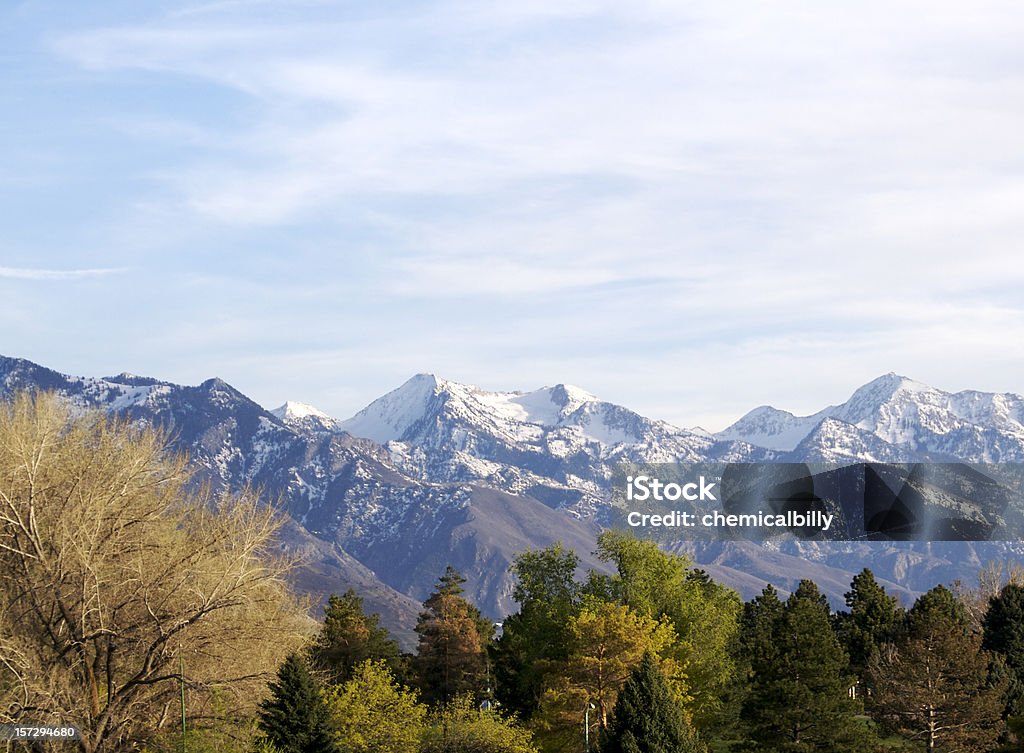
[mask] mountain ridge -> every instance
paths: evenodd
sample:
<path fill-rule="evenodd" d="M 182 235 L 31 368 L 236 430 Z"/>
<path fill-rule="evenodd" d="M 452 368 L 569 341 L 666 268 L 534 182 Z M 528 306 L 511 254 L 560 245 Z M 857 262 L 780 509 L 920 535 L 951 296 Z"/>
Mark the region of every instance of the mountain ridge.
<path fill-rule="evenodd" d="M 701 462 L 906 462 L 954 458 L 967 462 L 1024 458 L 1023 401 L 1013 393 L 943 392 L 894 374 L 884 375 L 855 390 L 848 400 L 805 418 L 762 405 L 719 434 L 680 428 L 604 401 L 580 388 L 560 384 L 526 392 L 493 392 L 420 373 L 344 421 L 293 400 L 269 412 L 223 380 L 214 377 L 191 387 L 125 373 L 105 378 L 71 377 L 22 359 L 0 357 L 0 393 L 8 395 L 18 389 L 53 389 L 81 408 L 99 408 L 164 429 L 180 450 L 188 453 L 203 480 L 228 491 L 256 485 L 288 518 L 286 547 L 305 553 L 308 560 L 299 585 L 320 595 L 352 585 L 369 594 L 368 606 L 382 613 L 409 646 L 418 601 L 424 598 L 447 563 L 467 574 L 467 593 L 488 614 L 498 619 L 515 608 L 508 566 L 519 549 L 563 541 L 577 550 L 585 568 L 607 568 L 592 555 L 595 536 L 607 519 L 612 473 L 618 463 Z M 982 560 L 1021 555 L 1017 544 L 914 545 L 910 543 L 826 545 L 802 542 L 756 545 L 750 542 L 724 542 L 711 546 L 683 546 L 707 572 L 751 597 L 768 580 L 785 592 L 803 577 L 825 579 L 824 591 L 837 606 L 857 564 L 871 563 L 886 586 L 909 598 L 935 584 L 933 578 L 969 580 Z M 784 450 L 772 428 L 791 432 Z"/>

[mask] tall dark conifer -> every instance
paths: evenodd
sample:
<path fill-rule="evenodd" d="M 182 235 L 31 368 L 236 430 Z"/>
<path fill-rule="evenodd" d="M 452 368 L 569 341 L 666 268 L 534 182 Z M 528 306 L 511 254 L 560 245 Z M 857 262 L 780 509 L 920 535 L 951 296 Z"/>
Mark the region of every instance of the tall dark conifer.
<path fill-rule="evenodd" d="M 878 582 L 870 569 L 865 568 L 852 579 L 850 591 L 845 594 L 846 604 L 850 611 L 836 614 L 836 628 L 838 636 L 849 656 L 851 671 L 859 677 L 864 676 L 870 657 L 886 644 L 894 642 L 899 633 L 906 615 L 896 598 L 888 594 Z"/>
<path fill-rule="evenodd" d="M 906 632 L 892 647 L 871 660 L 868 676 L 874 690 L 869 698 L 869 710 L 886 727 L 911 740 L 920 741 L 928 751 L 948 750 L 963 753 L 979 753 L 990 750 L 1003 730 L 1001 717 L 1007 681 L 993 678 L 991 656 L 981 649 L 981 637 L 974 632 L 964 607 L 948 589 L 938 586 L 919 598 L 908 614 Z"/>
<path fill-rule="evenodd" d="M 866 730 L 856 728 L 856 706 L 847 693 L 852 683 L 847 672 L 848 660 L 833 631 L 827 604 L 813 582 L 804 579 L 779 612 L 770 608 L 771 600 L 767 599 L 760 621 L 759 634 L 749 648 L 749 691 L 742 704 L 741 717 L 746 724 L 749 747 L 758 750 L 812 751 L 817 750 L 855 750 L 866 735 Z M 773 620 L 770 612 L 777 612 Z"/>
<path fill-rule="evenodd" d="M 327 674 L 332 684 L 342 684 L 351 678 L 353 669 L 366 660 L 385 660 L 393 672 L 397 672 L 400 652 L 397 642 L 392 639 L 387 629 L 379 626 L 379 614 L 365 614 L 362 599 L 350 588 L 343 596 L 331 595 L 325 608 L 323 625 L 313 641 L 310 651 L 310 657 L 315 667 Z"/>
<path fill-rule="evenodd" d="M 697 737 L 671 693 L 655 658 L 648 652 L 632 673 L 619 695 L 601 747 L 602 753 L 702 753 L 707 750 Z"/>
<path fill-rule="evenodd" d="M 991 599 L 983 621 L 983 647 L 1000 655 L 1011 675 L 1007 696 L 1006 713 L 1010 716 L 1021 716 L 1024 712 L 1024 587 L 1010 583 L 1004 587 L 999 594 Z"/>
<path fill-rule="evenodd" d="M 279 668 L 276 680 L 269 683 L 271 697 L 262 703 L 258 723 L 260 729 L 273 744 L 279 753 L 335 753 L 336 749 L 329 725 L 327 708 L 317 685 L 300 656 L 292 653 Z"/>
<path fill-rule="evenodd" d="M 415 629 L 419 636 L 419 645 L 415 665 L 420 689 L 427 703 L 446 703 L 463 693 L 481 694 L 486 690 L 488 665 L 486 650 L 493 633 L 493 625 L 483 617 L 477 608 L 462 597 L 464 579 L 453 567 L 448 566 L 437 587 L 424 603 L 424 610 L 420 615 Z"/>

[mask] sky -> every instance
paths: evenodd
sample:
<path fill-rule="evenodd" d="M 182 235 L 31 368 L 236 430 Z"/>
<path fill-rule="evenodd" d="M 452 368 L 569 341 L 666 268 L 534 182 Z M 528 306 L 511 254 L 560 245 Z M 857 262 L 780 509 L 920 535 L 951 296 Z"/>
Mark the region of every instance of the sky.
<path fill-rule="evenodd" d="M 730 0 L 341 2 L 252 0 L 187 2 L 33 0 L 0 4 L 0 350 L 70 374 L 97 376 L 127 371 L 190 385 L 218 375 L 269 409 L 292 398 L 345 418 L 419 371 L 503 391 L 570 383 L 654 418 L 717 431 L 761 403 L 805 414 L 844 400 L 862 383 L 890 370 L 942 388 L 1024 392 L 1024 45 L 1024 12 L 1016 2 L 734 2 Z"/>

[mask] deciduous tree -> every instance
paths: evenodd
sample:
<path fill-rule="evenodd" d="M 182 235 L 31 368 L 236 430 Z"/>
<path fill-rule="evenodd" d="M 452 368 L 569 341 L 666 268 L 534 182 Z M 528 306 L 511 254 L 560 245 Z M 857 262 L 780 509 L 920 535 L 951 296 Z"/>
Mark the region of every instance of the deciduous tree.
<path fill-rule="evenodd" d="M 677 703 L 686 699 L 687 684 L 674 660 L 665 656 L 676 637 L 668 620 L 659 621 L 635 613 L 628 606 L 604 602 L 587 604 L 569 623 L 569 655 L 565 662 L 552 665 L 546 677 L 546 684 L 536 725 L 552 748 L 570 749 L 578 741 L 584 718 L 588 716 L 595 735 L 607 726 L 608 716 L 623 685 L 646 652 L 659 657 Z M 593 704 L 594 712 L 587 714 L 588 704 Z"/>
<path fill-rule="evenodd" d="M 348 681 L 328 691 L 327 700 L 338 749 L 343 753 L 416 753 L 424 730 L 426 707 L 420 703 L 415 693 L 399 685 L 384 660 L 367 660 L 355 666 Z"/>
<path fill-rule="evenodd" d="M 579 586 L 574 579 L 579 557 L 559 543 L 545 549 L 524 551 L 517 556 L 511 568 L 516 580 L 513 596 L 520 605 L 519 611 L 504 620 L 502 634 L 493 649 L 496 684 L 499 698 L 506 708 L 519 714 L 521 718 L 529 719 L 538 706 L 543 688 L 543 670 L 552 662 L 563 662 L 567 657 L 569 638 L 568 631 L 569 621 L 579 610 Z"/>
<path fill-rule="evenodd" d="M 421 743 L 420 753 L 536 753 L 531 733 L 519 725 L 514 717 L 504 716 L 493 708 L 480 708 L 470 694 L 463 694 L 436 709 L 430 716 Z"/>
<path fill-rule="evenodd" d="M 142 742 L 173 723 L 183 665 L 189 713 L 195 719 L 214 724 L 220 707 L 250 713 L 282 657 L 299 645 L 306 622 L 282 579 L 286 565 L 270 555 L 277 524 L 272 512 L 251 494 L 217 499 L 191 484 L 184 459 L 170 455 L 160 434 L 96 413 L 77 415 L 57 398 L 44 394 L 22 394 L 0 408 L 0 693 L 0 722 L 76 724 L 82 731 L 81 750 L 91 753 L 119 749 Z"/>

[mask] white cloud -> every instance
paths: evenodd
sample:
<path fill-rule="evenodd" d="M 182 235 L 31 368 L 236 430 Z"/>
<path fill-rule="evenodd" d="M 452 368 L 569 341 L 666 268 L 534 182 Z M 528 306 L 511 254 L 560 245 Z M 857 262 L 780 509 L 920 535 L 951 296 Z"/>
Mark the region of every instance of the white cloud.
<path fill-rule="evenodd" d="M 632 405 L 626 384 L 641 385 L 651 413 L 685 423 L 693 405 L 749 407 L 752 381 L 761 401 L 809 411 L 890 368 L 942 386 L 967 382 L 971 368 L 1018 390 L 1020 367 L 1007 354 L 1022 333 L 1020 304 L 992 292 L 1024 285 L 1021 207 L 1024 178 L 1016 157 L 1024 114 L 1024 66 L 1019 53 L 1024 17 L 1010 1 L 869 3 L 849 5 L 789 0 L 762 6 L 724 1 L 531 2 L 450 2 L 374 7 L 345 18 L 332 4 L 218 2 L 135 27 L 86 30 L 58 38 L 54 49 L 100 77 L 149 70 L 156 91 L 167 76 L 242 96 L 234 117 L 189 125 L 185 106 L 170 129 L 151 124 L 161 143 L 179 137 L 186 156 L 164 164 L 158 175 L 172 191 L 179 226 L 253 233 L 292 227 L 360 269 L 362 327 L 371 333 L 352 360 L 375 364 L 374 340 L 404 354 L 359 378 L 389 383 L 417 370 L 458 371 L 491 385 L 526 388 L 545 381 L 572 381 Z M 623 367 L 609 342 L 650 342 Z M 468 301 L 464 320 L 452 323 L 445 303 Z M 349 224 L 371 229 L 355 241 Z M 491 354 L 490 371 L 474 363 Z M 410 319 L 425 330 L 407 334 Z"/>

